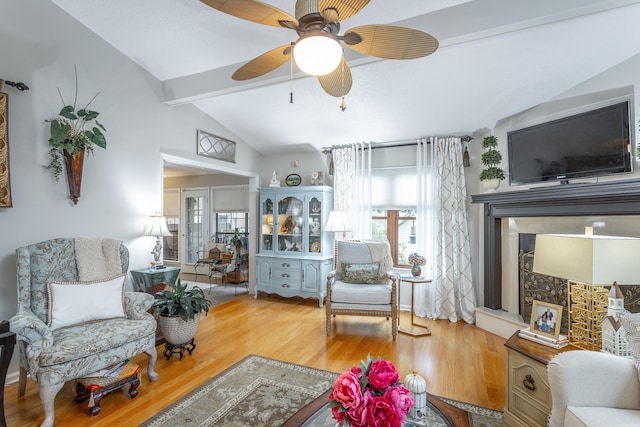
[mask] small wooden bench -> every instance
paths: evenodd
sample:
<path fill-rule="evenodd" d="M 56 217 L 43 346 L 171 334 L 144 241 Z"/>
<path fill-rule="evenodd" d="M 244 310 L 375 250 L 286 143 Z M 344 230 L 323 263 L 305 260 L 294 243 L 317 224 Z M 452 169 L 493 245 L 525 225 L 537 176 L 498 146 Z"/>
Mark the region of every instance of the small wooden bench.
<path fill-rule="evenodd" d="M 114 377 L 107 376 L 103 377 L 88 377 L 76 380 L 76 402 L 81 403 L 89 399 L 89 412 L 91 416 L 97 415 L 101 410 L 100 399 L 106 395 L 114 391 L 119 390 L 130 384 L 129 395 L 134 399 L 138 393 L 137 387 L 141 384 L 140 375 L 141 368 L 133 362 L 128 362 L 121 371 L 121 375 Z"/>

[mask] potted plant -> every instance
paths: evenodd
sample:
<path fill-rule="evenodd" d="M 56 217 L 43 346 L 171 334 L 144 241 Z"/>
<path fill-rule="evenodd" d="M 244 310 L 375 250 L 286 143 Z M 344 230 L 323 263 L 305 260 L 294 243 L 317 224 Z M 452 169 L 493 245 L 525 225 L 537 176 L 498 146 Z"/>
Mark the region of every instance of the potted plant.
<path fill-rule="evenodd" d="M 58 92 L 63 106 L 58 115 L 47 120 L 50 124 L 49 152 L 50 162 L 45 168 L 51 172 L 56 183 L 62 173 L 63 161 L 65 165 L 71 200 L 76 204 L 80 195 L 80 189 L 84 154 L 92 153 L 95 146 L 106 149 L 106 141 L 103 131 L 107 131 L 97 119 L 99 113 L 87 108 L 99 94 L 98 92 L 83 108 L 77 108 L 77 69 L 76 72 L 76 87 L 73 105 L 66 104 L 59 89 Z"/>
<path fill-rule="evenodd" d="M 207 313 L 212 303 L 205 296 L 201 288 L 197 286 L 189 289 L 186 284 L 183 286 L 180 279 L 178 279 L 175 286 L 168 285 L 170 288 L 155 293 L 155 301 L 152 306 L 157 310 L 161 332 L 169 344 L 180 345 L 188 343 L 192 340 L 195 335 L 199 322 L 201 312 Z"/>
<path fill-rule="evenodd" d="M 485 151 L 481 157 L 481 161 L 486 168 L 482 170 L 479 178 L 483 183 L 485 190 L 491 192 L 496 190 L 500 185 L 500 181 L 505 179 L 505 171 L 499 167 L 502 159 L 502 155 L 496 148 L 498 144 L 498 140 L 497 137 L 491 135 L 484 138 L 482 142 L 482 147 Z"/>

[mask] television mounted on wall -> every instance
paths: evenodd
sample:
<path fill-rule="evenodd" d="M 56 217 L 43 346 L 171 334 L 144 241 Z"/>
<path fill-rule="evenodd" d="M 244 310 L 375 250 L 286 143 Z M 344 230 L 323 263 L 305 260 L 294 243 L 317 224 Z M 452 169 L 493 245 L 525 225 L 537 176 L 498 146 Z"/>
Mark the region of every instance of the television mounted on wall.
<path fill-rule="evenodd" d="M 595 177 L 632 171 L 629 102 L 625 101 L 579 114 L 540 124 L 512 131 L 507 133 L 508 145 L 509 180 L 511 185 L 516 185 L 556 181 L 567 184 L 570 179 L 577 178 Z"/>

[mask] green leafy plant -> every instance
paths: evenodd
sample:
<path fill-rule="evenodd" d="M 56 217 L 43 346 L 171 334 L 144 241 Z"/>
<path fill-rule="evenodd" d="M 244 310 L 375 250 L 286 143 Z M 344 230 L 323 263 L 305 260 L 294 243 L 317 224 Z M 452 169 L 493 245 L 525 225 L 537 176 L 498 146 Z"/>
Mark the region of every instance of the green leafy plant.
<path fill-rule="evenodd" d="M 173 317 L 179 317 L 186 322 L 195 318 L 196 314 L 203 312 L 207 314 L 212 303 L 206 298 L 201 288 L 197 286 L 190 289 L 186 286 L 183 286 L 180 279 L 178 279 L 175 286 L 168 285 L 170 289 L 166 289 L 155 293 L 155 299 L 153 306 L 158 310 L 158 314 L 162 316 Z"/>
<path fill-rule="evenodd" d="M 58 92 L 63 106 L 58 115 L 47 120 L 50 125 L 49 151 L 50 163 L 44 167 L 51 172 L 56 183 L 62 173 L 63 155 L 65 150 L 73 157 L 83 149 L 88 154 L 93 153 L 94 145 L 106 150 L 106 139 L 102 131 L 106 132 L 105 128 L 97 119 L 99 112 L 87 109 L 99 94 L 99 92 L 83 107 L 76 110 L 77 106 L 78 82 L 76 68 L 75 73 L 75 93 L 73 105 L 66 104 L 58 87 Z"/>
<path fill-rule="evenodd" d="M 235 228 L 233 237 L 230 239 L 230 243 L 234 245 L 235 246 L 238 241 L 239 241 L 241 237 L 241 232 L 240 234 L 239 228 Z"/>
<path fill-rule="evenodd" d="M 486 168 L 482 170 L 479 179 L 483 181 L 492 179 L 505 180 L 505 171 L 498 166 L 502 160 L 502 155 L 496 148 L 498 144 L 498 139 L 494 136 L 486 136 L 482 142 L 482 147 L 485 151 L 481 156 L 481 161 Z"/>

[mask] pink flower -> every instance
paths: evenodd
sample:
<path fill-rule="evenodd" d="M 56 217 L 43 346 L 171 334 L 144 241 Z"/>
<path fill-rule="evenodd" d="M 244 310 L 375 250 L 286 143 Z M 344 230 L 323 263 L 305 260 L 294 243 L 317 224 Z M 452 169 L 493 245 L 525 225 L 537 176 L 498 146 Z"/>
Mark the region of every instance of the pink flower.
<path fill-rule="evenodd" d="M 391 387 L 387 389 L 384 395 L 387 399 L 394 407 L 396 412 L 400 418 L 400 422 L 404 422 L 409 411 L 413 407 L 415 403 L 413 399 L 409 390 L 402 385 L 396 385 L 398 386 Z"/>
<path fill-rule="evenodd" d="M 361 405 L 363 397 L 358 376 L 350 371 L 341 374 L 334 383 L 332 391 L 329 399 L 334 400 L 347 410 L 354 407 L 358 407 Z"/>
<path fill-rule="evenodd" d="M 360 406 L 349 409 L 346 414 L 348 420 L 351 427 L 368 427 L 367 419 L 368 413 L 367 409 L 370 404 L 372 400 L 372 396 L 370 390 L 365 389 L 363 393 L 363 401 Z"/>
<path fill-rule="evenodd" d="M 367 412 L 368 426 L 373 427 L 401 427 L 401 422 L 400 418 L 396 412 L 395 407 L 388 400 L 385 396 L 374 396 L 367 408 Z"/>
<path fill-rule="evenodd" d="M 376 360 L 371 363 L 369 371 L 369 383 L 374 390 L 382 390 L 399 381 L 399 375 L 394 365 L 387 361 L 383 360 Z"/>

